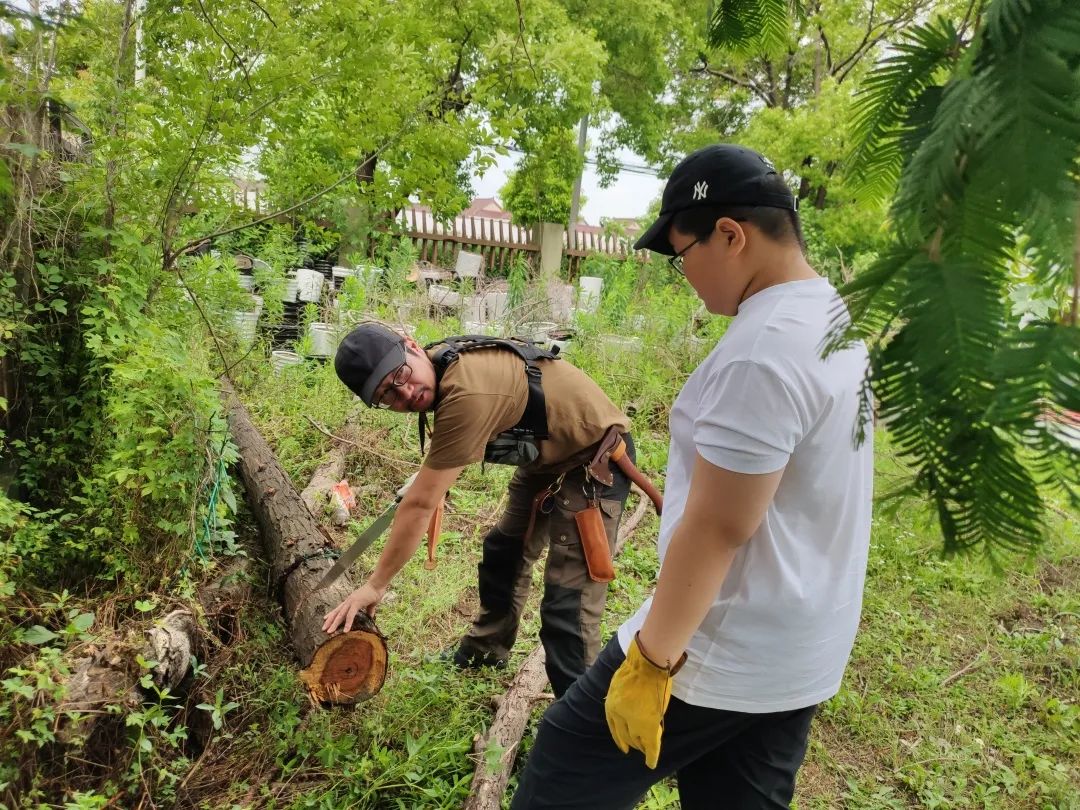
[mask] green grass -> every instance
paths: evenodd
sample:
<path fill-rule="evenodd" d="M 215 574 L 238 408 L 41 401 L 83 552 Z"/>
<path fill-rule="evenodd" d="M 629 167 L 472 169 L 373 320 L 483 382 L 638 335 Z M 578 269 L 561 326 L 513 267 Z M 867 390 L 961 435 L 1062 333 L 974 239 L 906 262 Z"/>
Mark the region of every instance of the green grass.
<path fill-rule="evenodd" d="M 979 558 L 942 559 L 938 536 L 926 507 L 909 499 L 875 514 L 862 626 L 841 693 L 820 709 L 795 798 L 798 808 L 988 807 L 995 808 L 1077 808 L 1080 767 L 1080 540 L 1074 520 L 1056 519 L 1042 556 L 1001 577 Z M 252 616 L 250 636 L 234 657 L 245 665 L 227 673 L 229 698 L 241 702 L 243 714 L 231 718 L 214 759 L 217 778 L 189 797 L 206 806 L 409 808 L 460 808 L 473 775 L 472 743 L 492 717 L 492 699 L 504 691 L 516 666 L 536 642 L 537 586 L 508 673 L 459 674 L 432 659 L 464 632 L 476 603 L 475 574 L 483 528 L 494 518 L 508 470 L 475 468 L 454 488 L 436 572 L 423 569 L 422 553 L 399 575 L 378 619 L 391 644 L 391 672 L 378 697 L 352 711 L 309 710 L 294 677 L 295 668 L 272 611 Z M 655 517 L 648 517 L 624 551 L 604 622 L 608 634 L 646 597 L 656 575 Z M 679 807 L 672 784 L 658 785 L 640 806 L 651 808 Z M 881 487 L 899 473 L 882 441 L 877 472 Z M 368 517 L 385 501 L 372 494 Z M 378 549 L 369 552 L 360 568 L 374 563 Z"/>
<path fill-rule="evenodd" d="M 1080 808 L 1080 522 L 1076 515 L 1056 514 L 1038 560 L 1012 561 L 1010 574 L 998 575 L 979 557 L 942 559 L 940 538 L 927 506 L 909 498 L 875 510 L 862 625 L 842 689 L 818 714 L 796 792 L 797 808 Z M 185 709 L 174 709 L 173 731 L 186 724 L 189 741 L 181 755 L 160 730 L 129 728 L 146 736 L 153 748 L 155 804 L 185 808 L 460 808 L 474 771 L 473 742 L 493 717 L 493 700 L 506 690 L 516 667 L 536 643 L 541 562 L 534 573 L 534 591 L 508 671 L 461 674 L 435 659 L 464 632 L 476 607 L 476 570 L 483 532 L 496 518 L 510 469 L 469 467 L 452 491 L 435 571 L 424 570 L 422 550 L 397 578 L 377 618 L 391 649 L 390 674 L 379 696 L 353 709 L 319 710 L 304 695 L 277 604 L 262 596 L 248 606 L 238 638 L 212 653 Z M 358 429 L 345 474 L 361 490 L 355 523 L 338 537 L 344 544 L 386 506 L 392 493 L 420 461 L 415 418 L 363 409 L 337 381 L 329 365 L 301 367 L 277 378 L 256 361 L 246 369 L 241 392 L 255 420 L 299 488 L 334 444 L 304 417 L 335 433 L 355 410 Z M 587 350 L 576 357 L 622 407 L 635 404 L 634 428 L 641 466 L 655 473 L 665 464 L 667 406 L 693 359 L 671 348 L 671 334 L 656 332 L 647 343 L 661 348 L 636 361 L 608 362 Z M 605 637 L 642 603 L 656 580 L 656 519 L 650 512 L 622 553 L 604 621 Z M 122 780 L 70 798 L 69 807 L 101 807 L 109 796 L 121 807 L 143 777 L 131 768 Z M 878 435 L 878 491 L 887 490 L 902 477 L 884 435 Z M 673 783 L 657 784 L 640 806 L 654 809 L 679 807 Z M 218 730 L 195 704 L 211 703 L 220 688 L 223 703 L 236 702 Z M 358 562 L 361 573 L 371 569 L 380 549 L 378 544 Z M 241 516 L 236 530 L 252 539 L 252 527 Z"/>
<path fill-rule="evenodd" d="M 1001 576 L 979 557 L 942 558 L 940 537 L 926 505 L 910 499 L 876 507 L 862 625 L 841 692 L 820 709 L 795 797 L 798 808 L 1080 808 L 1080 538 L 1075 516 L 1056 516 L 1039 560 L 1015 561 L 1012 572 Z M 249 729 L 238 718 L 218 757 L 221 784 L 193 797 L 207 806 L 334 807 L 460 807 L 474 770 L 472 743 L 492 717 L 492 699 L 504 691 L 516 666 L 535 644 L 541 563 L 533 574 L 536 587 L 508 673 L 459 674 L 432 659 L 465 631 L 476 604 L 476 568 L 483 531 L 494 520 L 509 470 L 469 468 L 452 492 L 436 572 L 423 569 L 422 553 L 399 575 L 378 618 L 391 643 L 391 673 L 381 694 L 353 711 L 308 711 L 293 675 L 295 668 L 269 613 L 252 618 L 256 630 L 236 656 L 249 662 L 234 678 L 233 695 L 258 722 Z M 305 413 L 335 431 L 353 406 L 324 366 L 283 381 L 256 377 L 248 393 L 257 419 L 300 486 L 330 443 L 296 413 Z M 686 358 L 660 353 L 637 365 L 611 365 L 588 353 L 577 357 L 621 406 L 637 399 L 645 404 L 634 421 L 641 460 L 653 471 L 662 466 L 666 450 L 666 404 Z M 352 454 L 348 476 L 366 486 L 358 529 L 384 507 L 388 494 L 419 460 L 414 419 L 362 409 L 358 416 L 365 447 Z M 622 555 L 603 626 L 608 635 L 645 599 L 656 577 L 655 517 L 647 518 Z M 879 436 L 877 475 L 881 492 L 903 477 L 884 436 Z M 672 784 L 655 787 L 641 807 L 679 807 Z M 238 781 L 228 763 L 239 761 L 251 774 Z M 365 570 L 377 559 L 377 545 L 359 564 Z"/>

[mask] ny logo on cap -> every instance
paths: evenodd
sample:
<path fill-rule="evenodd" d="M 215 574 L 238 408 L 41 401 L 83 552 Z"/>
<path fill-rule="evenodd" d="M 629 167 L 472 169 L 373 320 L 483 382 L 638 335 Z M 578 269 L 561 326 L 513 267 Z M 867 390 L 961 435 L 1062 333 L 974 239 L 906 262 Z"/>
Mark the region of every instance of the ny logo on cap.
<path fill-rule="evenodd" d="M 695 183 L 693 191 L 693 200 L 695 201 L 707 198 L 706 197 L 708 187 L 706 181 Z"/>

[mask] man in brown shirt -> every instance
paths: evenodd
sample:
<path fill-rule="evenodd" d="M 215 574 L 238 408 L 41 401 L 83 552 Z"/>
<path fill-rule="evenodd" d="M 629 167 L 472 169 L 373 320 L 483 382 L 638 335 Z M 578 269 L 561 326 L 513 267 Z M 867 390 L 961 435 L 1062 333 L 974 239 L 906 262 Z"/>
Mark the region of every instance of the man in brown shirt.
<path fill-rule="evenodd" d="M 504 666 L 517 634 L 520 616 L 530 588 L 532 567 L 547 544 L 540 637 L 545 648 L 547 673 L 557 696 L 562 694 L 596 657 L 600 650 L 599 624 L 608 584 L 590 579 L 574 515 L 595 500 L 601 511 L 609 549 L 614 550 L 617 527 L 629 489 L 629 480 L 613 466 L 614 483 L 606 488 L 584 472 L 603 435 L 613 426 L 623 433 L 629 456 L 634 458 L 627 418 L 586 374 L 562 359 L 539 361 L 549 437 L 539 442 L 539 458 L 517 470 L 510 483 L 506 510 L 485 538 L 479 573 L 480 613 L 453 656 L 458 667 Z M 334 362 L 339 378 L 368 405 L 403 412 L 434 412 L 434 426 L 430 448 L 394 519 L 387 544 L 369 580 L 326 616 L 324 631 L 350 626 L 359 609 L 373 614 L 392 580 L 420 545 L 430 517 L 464 467 L 485 459 L 485 449 L 495 437 L 520 423 L 529 397 L 525 361 L 511 350 L 493 346 L 460 353 L 438 380 L 431 352 L 380 324 L 360 324 L 343 340 Z M 541 508 L 533 508 L 538 494 L 552 492 Z"/>

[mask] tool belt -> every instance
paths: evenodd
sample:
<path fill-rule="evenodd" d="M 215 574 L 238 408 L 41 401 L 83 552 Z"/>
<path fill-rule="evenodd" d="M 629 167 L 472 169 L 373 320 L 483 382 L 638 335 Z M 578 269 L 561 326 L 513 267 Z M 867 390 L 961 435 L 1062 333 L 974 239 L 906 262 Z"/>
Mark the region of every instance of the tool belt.
<path fill-rule="evenodd" d="M 659 491 L 636 466 L 626 453 L 626 444 L 618 428 L 613 427 L 606 432 L 591 460 L 585 465 L 586 481 L 594 480 L 605 486 L 611 486 L 615 480 L 609 464 L 615 463 L 627 478 L 639 487 L 653 502 L 658 515 L 662 513 L 663 499 Z M 583 553 L 590 578 L 597 582 L 611 582 L 614 578 L 614 569 L 606 531 L 594 488 L 593 494 L 587 502 L 586 508 L 573 514 L 582 545 Z M 550 514 L 555 505 L 555 497 L 562 486 L 565 473 L 534 497 L 525 536 L 526 543 L 534 530 L 537 514 Z"/>

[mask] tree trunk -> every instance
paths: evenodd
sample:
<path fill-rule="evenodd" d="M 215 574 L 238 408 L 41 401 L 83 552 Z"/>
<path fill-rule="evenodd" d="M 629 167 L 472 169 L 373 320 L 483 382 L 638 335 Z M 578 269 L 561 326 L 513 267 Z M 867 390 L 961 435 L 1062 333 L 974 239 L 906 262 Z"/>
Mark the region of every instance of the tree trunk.
<path fill-rule="evenodd" d="M 477 737 L 473 747 L 477 757 L 477 764 L 469 795 L 463 810 L 499 810 L 521 740 L 531 714 L 534 702 L 547 696 L 542 694 L 547 683 L 544 649 L 539 644 L 528 656 L 499 703 L 493 722 L 487 731 Z M 639 502 L 633 513 L 619 529 L 615 552 L 616 557 L 648 510 L 650 500 L 635 487 L 634 491 L 639 495 Z"/>
<path fill-rule="evenodd" d="M 384 638 L 368 615 L 360 610 L 350 631 L 330 637 L 321 630 L 324 614 L 344 600 L 355 587 L 347 574 L 328 587 L 315 592 L 315 585 L 333 564 L 334 546 L 307 506 L 226 381 L 225 395 L 231 432 L 240 454 L 239 466 L 251 509 L 257 518 L 273 584 L 280 594 L 291 643 L 304 670 L 299 674 L 315 701 L 353 705 L 378 693 L 386 677 L 387 647 Z"/>

